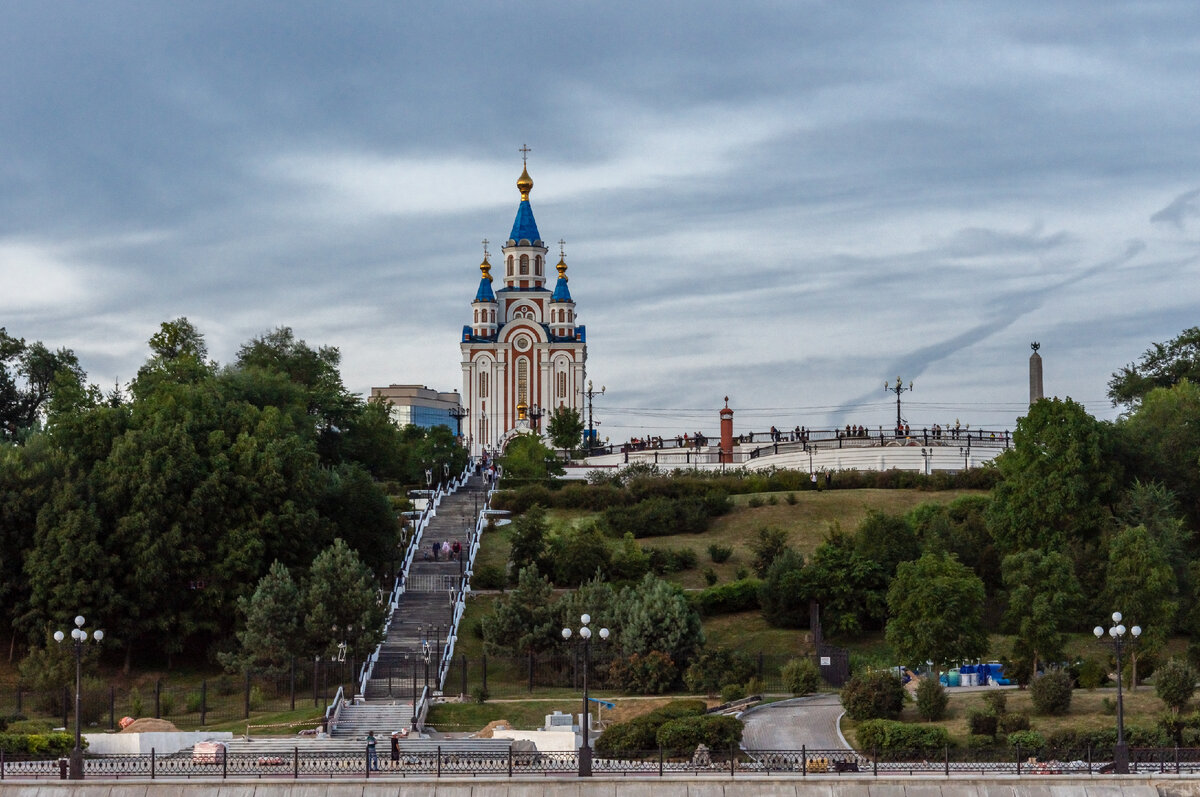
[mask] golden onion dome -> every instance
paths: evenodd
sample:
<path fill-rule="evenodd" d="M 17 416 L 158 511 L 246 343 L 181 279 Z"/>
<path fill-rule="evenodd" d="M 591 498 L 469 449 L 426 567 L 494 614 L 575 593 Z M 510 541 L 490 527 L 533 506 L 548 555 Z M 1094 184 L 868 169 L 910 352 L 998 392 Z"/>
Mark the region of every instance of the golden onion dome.
<path fill-rule="evenodd" d="M 482 273 L 482 277 L 490 282 L 492 278 L 490 271 L 491 266 L 487 256 L 485 256 L 480 266 L 480 269 Z"/>
<path fill-rule="evenodd" d="M 520 192 L 522 201 L 527 201 L 533 186 L 533 182 L 526 168 L 523 168 L 523 171 L 516 184 Z"/>
<path fill-rule="evenodd" d="M 560 256 L 560 260 L 556 266 L 559 278 L 565 280 L 569 279 L 566 277 L 567 265 L 565 262 L 565 258 L 561 257 Z"/>

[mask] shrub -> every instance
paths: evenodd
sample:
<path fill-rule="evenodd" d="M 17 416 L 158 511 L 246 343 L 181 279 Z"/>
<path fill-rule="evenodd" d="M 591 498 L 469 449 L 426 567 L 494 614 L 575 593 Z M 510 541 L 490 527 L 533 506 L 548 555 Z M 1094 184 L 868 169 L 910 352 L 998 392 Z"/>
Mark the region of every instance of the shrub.
<path fill-rule="evenodd" d="M 714 586 L 718 580 L 718 576 L 715 570 L 710 566 L 703 571 L 703 576 L 707 586 Z"/>
<path fill-rule="evenodd" d="M 503 569 L 495 565 L 475 566 L 471 579 L 472 588 L 478 590 L 487 590 L 504 589 L 506 581 Z"/>
<path fill-rule="evenodd" d="M 758 579 L 741 579 L 727 584 L 711 586 L 697 593 L 693 593 L 693 604 L 701 615 L 708 616 L 752 610 L 759 607 L 759 595 L 761 583 Z"/>
<path fill-rule="evenodd" d="M 1101 704 L 1102 712 L 1106 715 L 1111 716 L 1115 716 L 1117 709 L 1117 704 L 1115 700 L 1106 697 L 1102 699 Z"/>
<path fill-rule="evenodd" d="M 630 721 L 609 726 L 595 743 L 595 749 L 598 754 L 609 755 L 619 752 L 648 751 L 657 748 L 656 735 L 659 725 L 644 718 L 638 718 Z"/>
<path fill-rule="evenodd" d="M 995 744 L 995 740 L 992 736 L 986 735 L 969 734 L 967 738 L 967 747 L 971 750 L 987 750 L 993 748 Z"/>
<path fill-rule="evenodd" d="M 1010 734 L 1021 731 L 1026 731 L 1030 729 L 1030 720 L 1028 715 L 1023 712 L 1015 712 L 1001 715 L 997 718 L 998 722 L 997 725 L 999 733 Z"/>
<path fill-rule="evenodd" d="M 174 713 L 175 701 L 174 693 L 167 691 L 162 691 L 159 696 L 159 712 L 161 716 L 166 716 Z M 189 708 L 189 711 L 199 711 L 200 696 L 196 693 L 195 698 L 195 709 Z M 189 707 L 192 702 L 192 697 L 189 696 L 188 701 Z"/>
<path fill-rule="evenodd" d="M 785 498 L 787 505 L 795 505 L 797 502 L 797 498 L 794 492 L 788 492 Z"/>
<path fill-rule="evenodd" d="M 725 684 L 746 682 L 756 674 L 755 663 L 744 653 L 715 646 L 704 647 L 692 661 L 684 675 L 684 683 L 690 691 L 708 694 L 716 694 Z"/>
<path fill-rule="evenodd" d="M 781 676 L 785 687 L 792 695 L 803 695 L 813 693 L 819 689 L 821 682 L 821 677 L 819 668 L 815 662 L 808 658 L 800 659 L 793 659 L 788 661 L 781 669 Z"/>
<path fill-rule="evenodd" d="M 856 721 L 880 719 L 894 719 L 899 716 L 904 700 L 904 689 L 900 680 L 887 669 L 853 675 L 841 690 L 841 697 L 847 716 Z"/>
<path fill-rule="evenodd" d="M 75 747 L 73 734 L 62 732 L 54 732 L 33 734 L 5 732 L 0 734 L 0 749 L 6 754 L 25 755 L 41 759 L 65 757 Z M 86 749 L 87 742 L 85 737 L 81 742 Z"/>
<path fill-rule="evenodd" d="M 741 740 L 743 725 L 741 721 L 732 717 L 721 715 L 708 715 L 687 717 L 671 720 L 663 724 L 656 733 L 656 742 L 661 749 L 677 752 L 690 752 L 702 743 L 711 749 L 722 750 L 738 744 Z"/>
<path fill-rule="evenodd" d="M 741 699 L 746 696 L 745 688 L 739 683 L 730 683 L 721 687 L 720 696 L 723 703 L 730 703 Z"/>
<path fill-rule="evenodd" d="M 1009 734 L 1007 742 L 1010 748 L 1018 748 L 1031 751 L 1039 750 L 1045 746 L 1045 739 L 1042 734 L 1037 731 L 1029 730 L 1021 730 Z"/>
<path fill-rule="evenodd" d="M 752 508 L 756 508 L 760 507 L 764 505 L 763 499 L 759 496 L 755 495 L 750 497 L 747 502 L 748 506 Z"/>
<path fill-rule="evenodd" d="M 771 495 L 767 500 L 767 504 L 771 506 L 776 506 L 778 503 L 778 499 L 776 495 Z"/>
<path fill-rule="evenodd" d="M 609 676 L 618 687 L 624 690 L 644 694 L 662 694 L 674 685 L 678 677 L 678 669 L 667 653 L 660 651 L 650 651 L 645 654 L 633 654 L 627 657 L 614 659 L 609 668 Z"/>
<path fill-rule="evenodd" d="M 478 704 L 482 704 L 486 703 L 490 695 L 488 690 L 482 686 L 477 686 L 472 689 L 471 694 L 473 701 Z"/>
<path fill-rule="evenodd" d="M 858 728 L 856 734 L 859 748 L 884 751 L 924 751 L 929 752 L 942 749 L 949 744 L 949 733 L 944 727 L 904 723 L 890 720 L 874 719 L 862 723 Z"/>
<path fill-rule="evenodd" d="M 733 550 L 733 546 L 724 545 L 713 543 L 708 546 L 707 551 L 713 563 L 724 563 L 732 556 Z"/>
<path fill-rule="evenodd" d="M 1098 659 L 1088 658 L 1079 663 L 1076 669 L 1076 676 L 1080 687 L 1089 690 L 1093 690 L 1105 684 L 1108 680 L 1108 667 Z"/>
<path fill-rule="evenodd" d="M 1062 670 L 1054 670 L 1034 679 L 1030 686 L 1031 699 L 1035 710 L 1038 714 L 1059 715 L 1067 713 L 1070 707 L 1072 695 L 1072 682 L 1069 674 Z"/>
<path fill-rule="evenodd" d="M 921 680 L 916 689 L 916 700 L 918 716 L 929 722 L 941 720 L 945 714 L 949 698 L 946 690 L 936 679 L 926 678 Z"/>
<path fill-rule="evenodd" d="M 994 738 L 996 734 L 998 726 L 998 718 L 992 713 L 975 709 L 968 714 L 968 730 L 971 735 L 980 736 L 986 736 L 990 738 Z"/>
<path fill-rule="evenodd" d="M 249 694 L 249 706 L 252 711 L 256 711 L 261 710 L 265 702 L 265 697 L 262 688 L 257 685 L 252 685 Z"/>
<path fill-rule="evenodd" d="M 1155 676 L 1155 693 L 1171 711 L 1177 714 L 1184 709 L 1195 694 L 1197 673 L 1188 662 L 1172 658 L 1158 669 Z"/>
<path fill-rule="evenodd" d="M 735 572 L 735 580 L 744 580 L 748 578 L 750 574 L 749 570 L 746 566 L 742 565 L 737 568 Z"/>
<path fill-rule="evenodd" d="M 9 733 L 24 735 L 44 735 L 49 734 L 52 730 L 51 724 L 47 721 L 35 719 L 26 719 L 13 721 L 9 723 L 7 729 Z"/>
<path fill-rule="evenodd" d="M 990 712 L 996 716 L 1000 716 L 1006 714 L 1007 698 L 1007 692 L 999 690 L 995 690 L 984 693 L 983 702 Z"/>

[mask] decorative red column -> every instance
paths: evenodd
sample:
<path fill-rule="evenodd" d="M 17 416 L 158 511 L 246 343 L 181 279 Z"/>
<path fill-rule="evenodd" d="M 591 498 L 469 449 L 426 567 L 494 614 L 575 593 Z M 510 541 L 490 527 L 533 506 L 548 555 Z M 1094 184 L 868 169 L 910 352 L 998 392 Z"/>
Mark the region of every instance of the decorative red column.
<path fill-rule="evenodd" d="M 728 396 L 725 396 L 725 406 L 719 411 L 721 441 L 720 445 L 719 462 L 724 463 L 733 463 L 733 416 L 734 412 L 728 405 Z"/>

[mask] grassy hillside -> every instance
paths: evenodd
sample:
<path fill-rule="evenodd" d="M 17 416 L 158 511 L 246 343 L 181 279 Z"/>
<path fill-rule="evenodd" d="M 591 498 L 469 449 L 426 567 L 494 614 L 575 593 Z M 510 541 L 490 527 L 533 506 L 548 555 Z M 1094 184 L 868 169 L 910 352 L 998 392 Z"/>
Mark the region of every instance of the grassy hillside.
<path fill-rule="evenodd" d="M 903 513 L 924 502 L 948 503 L 963 495 L 984 493 L 977 490 L 924 491 L 901 489 L 857 489 L 847 490 L 760 493 L 731 496 L 734 510 L 717 519 L 706 533 L 647 538 L 640 541 L 643 545 L 671 549 L 690 548 L 696 552 L 699 567 L 666 576 L 686 588 L 704 588 L 703 570 L 710 565 L 716 572 L 720 583 L 734 580 L 740 567 L 749 567 L 751 559 L 748 544 L 757 529 L 766 526 L 788 530 L 793 547 L 805 554 L 811 553 L 824 539 L 831 526 L 837 523 L 844 531 L 852 532 L 871 510 L 894 514 Z M 478 565 L 504 568 L 509 556 L 508 526 L 504 526 L 484 538 Z M 552 525 L 576 525 L 597 518 L 599 513 L 577 510 L 551 510 L 546 513 Z M 734 554 L 726 563 L 712 564 L 707 552 L 708 546 L 714 544 L 733 546 Z"/>

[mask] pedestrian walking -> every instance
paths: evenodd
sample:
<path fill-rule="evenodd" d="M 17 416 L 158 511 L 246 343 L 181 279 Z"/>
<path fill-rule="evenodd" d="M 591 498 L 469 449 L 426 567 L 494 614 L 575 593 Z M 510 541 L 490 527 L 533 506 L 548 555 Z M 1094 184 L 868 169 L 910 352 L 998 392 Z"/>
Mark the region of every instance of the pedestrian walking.
<path fill-rule="evenodd" d="M 369 731 L 366 739 L 367 745 L 368 765 L 369 769 L 378 771 L 377 744 L 373 731 Z"/>

